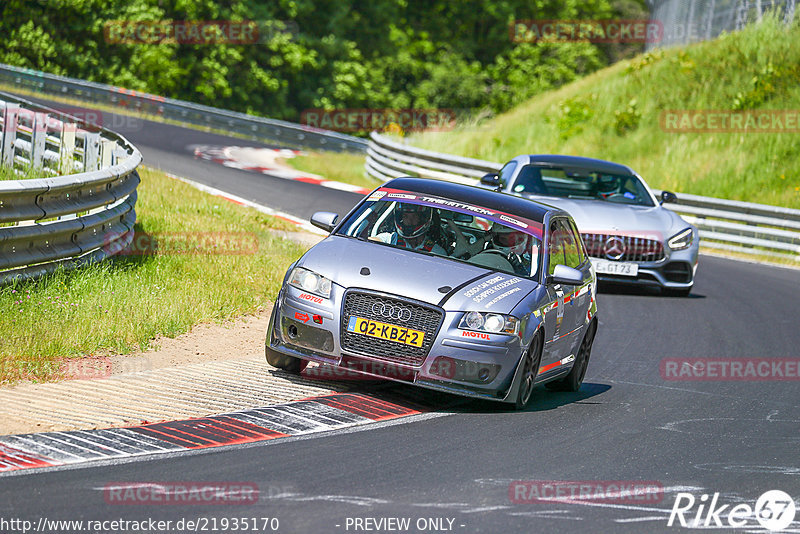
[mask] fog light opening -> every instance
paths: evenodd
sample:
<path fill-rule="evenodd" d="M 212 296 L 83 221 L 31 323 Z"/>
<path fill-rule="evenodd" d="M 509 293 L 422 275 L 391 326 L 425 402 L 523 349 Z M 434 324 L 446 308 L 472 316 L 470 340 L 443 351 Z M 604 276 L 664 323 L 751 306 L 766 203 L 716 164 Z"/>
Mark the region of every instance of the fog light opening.
<path fill-rule="evenodd" d="M 479 380 L 484 381 L 484 382 L 488 380 L 490 376 L 490 370 L 486 368 L 481 368 L 478 375 Z"/>
<path fill-rule="evenodd" d="M 292 339 L 294 339 L 298 337 L 298 333 L 297 329 L 295 325 L 290 325 L 287 329 L 288 336 Z"/>

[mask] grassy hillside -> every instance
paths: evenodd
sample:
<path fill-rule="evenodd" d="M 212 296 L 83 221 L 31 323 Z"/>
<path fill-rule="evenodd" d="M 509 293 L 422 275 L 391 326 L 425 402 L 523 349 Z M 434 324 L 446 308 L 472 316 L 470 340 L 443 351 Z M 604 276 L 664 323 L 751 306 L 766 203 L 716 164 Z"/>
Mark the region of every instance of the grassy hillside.
<path fill-rule="evenodd" d="M 494 161 L 504 161 L 523 153 L 554 153 L 589 156 L 621 162 L 634 168 L 654 187 L 690 193 L 800 208 L 800 133 L 668 133 L 661 128 L 659 119 L 664 110 L 729 110 L 772 109 L 800 111 L 800 24 L 787 27 L 770 18 L 761 23 L 714 40 L 685 48 L 657 51 L 624 61 L 554 91 L 541 94 L 505 114 L 479 124 L 465 125 L 451 132 L 428 132 L 410 137 L 411 143 L 425 148 Z"/>

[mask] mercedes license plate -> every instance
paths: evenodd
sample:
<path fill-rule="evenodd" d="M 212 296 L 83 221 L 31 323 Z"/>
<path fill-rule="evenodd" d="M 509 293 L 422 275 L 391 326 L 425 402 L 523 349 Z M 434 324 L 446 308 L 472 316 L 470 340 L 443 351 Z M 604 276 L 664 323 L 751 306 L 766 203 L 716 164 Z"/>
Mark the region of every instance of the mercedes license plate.
<path fill-rule="evenodd" d="M 601 259 L 592 258 L 591 260 L 595 268 L 596 274 L 605 274 L 635 277 L 638 275 L 638 264 L 634 263 L 609 261 Z"/>

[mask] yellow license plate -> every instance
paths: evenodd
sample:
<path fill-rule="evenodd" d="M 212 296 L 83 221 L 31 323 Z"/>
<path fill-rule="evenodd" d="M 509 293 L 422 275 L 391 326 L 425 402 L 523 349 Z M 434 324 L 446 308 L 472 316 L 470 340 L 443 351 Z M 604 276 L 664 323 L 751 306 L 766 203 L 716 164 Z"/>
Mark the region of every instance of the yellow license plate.
<path fill-rule="evenodd" d="M 358 317 L 351 316 L 348 324 L 347 331 L 368 336 L 417 347 L 423 347 L 424 332 Z"/>

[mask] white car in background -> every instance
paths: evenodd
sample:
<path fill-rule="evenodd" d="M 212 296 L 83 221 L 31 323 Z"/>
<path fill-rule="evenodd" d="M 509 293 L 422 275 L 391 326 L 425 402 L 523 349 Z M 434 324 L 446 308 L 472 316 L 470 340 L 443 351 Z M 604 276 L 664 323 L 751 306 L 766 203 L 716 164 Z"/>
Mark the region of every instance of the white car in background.
<path fill-rule="evenodd" d="M 573 216 L 594 265 L 599 280 L 656 286 L 668 294 L 688 296 L 693 286 L 698 261 L 699 241 L 697 229 L 661 204 L 677 201 L 676 194 L 664 190 L 658 199 L 639 175 L 627 166 L 598 159 L 559 155 L 521 155 L 510 160 L 499 172 L 485 175 L 481 180 L 481 185 L 528 198 L 563 209 Z"/>

